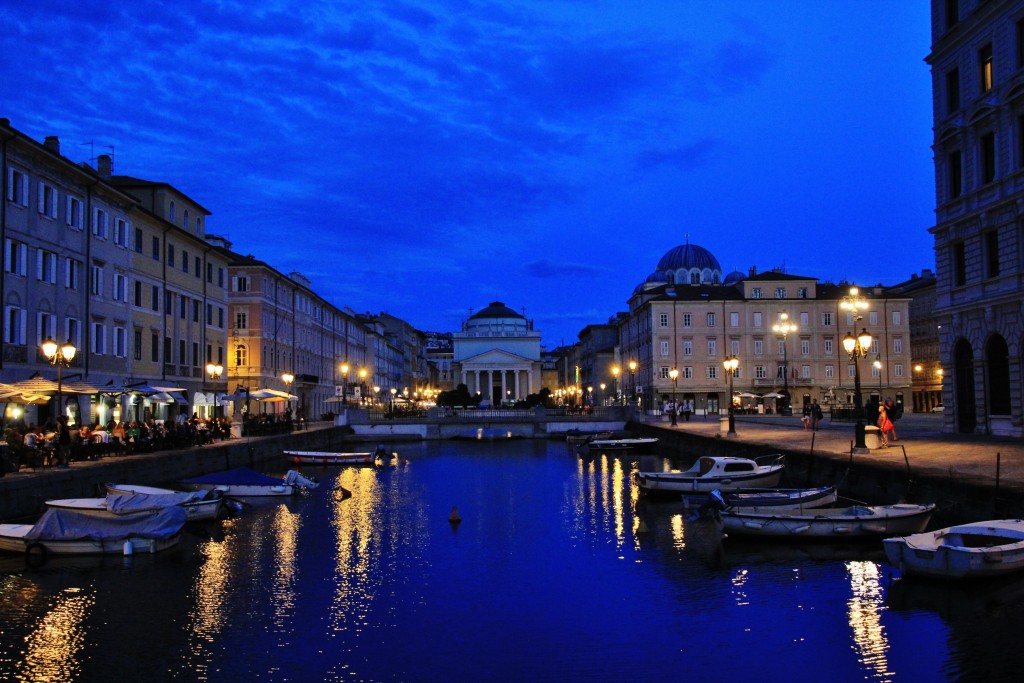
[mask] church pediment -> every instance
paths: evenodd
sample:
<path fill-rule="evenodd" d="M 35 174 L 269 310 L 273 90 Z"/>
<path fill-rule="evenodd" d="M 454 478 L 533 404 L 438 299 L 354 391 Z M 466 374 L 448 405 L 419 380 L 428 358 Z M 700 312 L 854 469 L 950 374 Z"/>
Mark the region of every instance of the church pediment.
<path fill-rule="evenodd" d="M 460 361 L 464 368 L 471 365 L 475 366 L 482 365 L 505 367 L 520 365 L 529 365 L 533 363 L 531 359 L 506 351 L 498 349 L 492 349 L 474 356 L 468 357 Z"/>

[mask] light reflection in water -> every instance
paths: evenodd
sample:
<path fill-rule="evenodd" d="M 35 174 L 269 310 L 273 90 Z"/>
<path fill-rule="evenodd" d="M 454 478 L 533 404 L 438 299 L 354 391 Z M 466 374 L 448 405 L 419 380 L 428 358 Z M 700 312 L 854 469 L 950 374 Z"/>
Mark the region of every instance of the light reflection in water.
<path fill-rule="evenodd" d="M 858 561 L 846 563 L 852 594 L 847 603 L 848 611 L 848 620 L 852 633 L 854 647 L 863 665 L 874 674 L 873 679 L 884 681 L 894 680 L 894 673 L 890 670 L 887 656 L 889 645 L 881 621 L 881 614 L 884 603 L 884 592 L 881 584 L 879 566 L 873 562 Z"/>
<path fill-rule="evenodd" d="M 95 597 L 76 588 L 68 588 L 60 595 L 52 608 L 43 617 L 37 628 L 33 629 L 27 638 L 25 657 L 19 664 L 20 671 L 26 675 L 23 680 L 46 681 L 68 681 L 76 679 L 81 667 L 78 657 L 84 646 L 86 638 L 83 622 L 94 605 Z"/>

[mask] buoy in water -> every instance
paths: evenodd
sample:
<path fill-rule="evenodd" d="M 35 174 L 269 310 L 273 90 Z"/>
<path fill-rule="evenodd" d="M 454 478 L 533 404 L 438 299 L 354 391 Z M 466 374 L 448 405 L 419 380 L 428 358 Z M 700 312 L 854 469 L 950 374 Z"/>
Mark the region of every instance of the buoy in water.
<path fill-rule="evenodd" d="M 452 525 L 458 524 L 462 521 L 457 509 L 457 506 L 453 505 L 451 513 L 448 520 Z"/>
<path fill-rule="evenodd" d="M 638 525 L 637 532 L 639 534 L 645 534 L 650 532 L 643 518 L 641 518 Z"/>
<path fill-rule="evenodd" d="M 123 544 L 123 556 L 129 556 L 133 555 L 133 551 L 134 549 L 133 544 L 131 540 L 126 540 Z"/>

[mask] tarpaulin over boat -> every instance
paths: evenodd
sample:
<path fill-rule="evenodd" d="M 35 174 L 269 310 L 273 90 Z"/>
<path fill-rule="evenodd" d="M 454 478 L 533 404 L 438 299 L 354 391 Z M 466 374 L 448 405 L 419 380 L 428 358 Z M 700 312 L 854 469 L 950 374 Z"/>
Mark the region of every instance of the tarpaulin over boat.
<path fill-rule="evenodd" d="M 158 509 L 166 507 L 204 500 L 210 492 L 204 491 L 194 491 L 192 492 L 177 492 L 162 494 L 138 493 L 111 493 L 106 496 L 105 505 L 109 513 L 122 514 Z"/>
<path fill-rule="evenodd" d="M 117 517 L 99 516 L 59 509 L 48 509 L 25 536 L 26 540 L 58 541 L 87 539 L 92 540 L 119 539 L 132 537 L 162 539 L 171 537 L 180 531 L 188 516 L 184 507 L 172 506 L 152 513 Z"/>
<path fill-rule="evenodd" d="M 268 476 L 245 467 L 210 474 L 188 479 L 182 480 L 183 483 L 192 484 L 233 485 L 275 485 L 279 486 L 284 483 L 282 479 Z"/>

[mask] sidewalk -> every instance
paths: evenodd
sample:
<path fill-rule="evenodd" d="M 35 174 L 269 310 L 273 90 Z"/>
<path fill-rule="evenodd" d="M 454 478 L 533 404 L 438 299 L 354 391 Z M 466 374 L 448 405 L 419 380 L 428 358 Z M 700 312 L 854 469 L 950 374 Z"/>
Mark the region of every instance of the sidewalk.
<path fill-rule="evenodd" d="M 885 467 L 909 467 L 912 475 L 967 479 L 996 486 L 997 471 L 1000 488 L 1024 491 L 1024 444 L 1018 439 L 962 434 L 945 434 L 941 432 L 941 414 L 906 414 L 895 423 L 899 440 L 890 443 L 890 447 L 853 455 L 853 462 L 867 462 Z M 799 417 L 741 415 L 734 418 L 736 437 L 727 437 L 745 443 L 765 444 L 774 448 L 806 452 L 835 459 L 849 459 L 854 436 L 854 422 L 831 422 L 827 416 L 816 431 L 805 430 Z M 719 416 L 693 416 L 689 422 L 681 422 L 673 428 L 668 422 L 644 422 L 648 427 L 685 431 L 713 438 L 726 438 L 721 431 Z"/>

